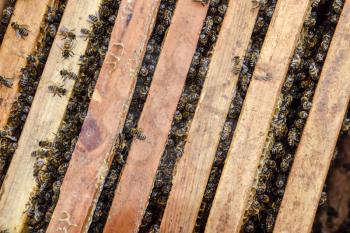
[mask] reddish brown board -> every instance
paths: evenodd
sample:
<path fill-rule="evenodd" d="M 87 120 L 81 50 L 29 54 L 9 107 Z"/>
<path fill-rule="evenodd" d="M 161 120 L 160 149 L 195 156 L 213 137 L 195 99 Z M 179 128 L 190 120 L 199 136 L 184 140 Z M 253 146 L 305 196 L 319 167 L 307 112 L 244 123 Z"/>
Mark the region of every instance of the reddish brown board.
<path fill-rule="evenodd" d="M 209 6 L 200 3 L 186 0 L 179 0 L 174 13 L 173 19 L 165 40 L 147 99 L 139 121 L 138 127 L 147 138 L 144 140 L 134 140 L 129 153 L 127 163 L 122 173 L 121 179 L 117 189 L 105 228 L 103 233 L 118 232 L 124 233 L 131 232 L 137 232 L 147 205 L 150 193 L 152 189 L 157 169 L 164 150 L 177 104 L 183 89 L 187 75 L 197 43 L 198 38 Z"/>
<path fill-rule="evenodd" d="M 99 195 L 113 155 L 112 151 L 114 143 L 123 126 L 135 85 L 138 71 L 144 55 L 146 45 L 152 30 L 160 0 L 122 0 L 111 38 L 108 53 L 100 73 L 84 124 L 62 185 L 59 199 L 47 231 L 48 233 L 61 231 L 74 232 L 86 232 L 89 226 L 94 208 Z"/>
<path fill-rule="evenodd" d="M 0 0 L 0 17 L 1 17 L 3 12 L 2 12 L 5 6 L 7 1 L 5 0 Z"/>
<path fill-rule="evenodd" d="M 311 110 L 299 145 L 295 157 L 280 210 L 276 222 L 274 232 L 303 233 L 311 232 L 315 214 L 317 210 L 320 197 L 330 164 L 344 116 L 348 106 L 350 95 L 350 55 L 350 1 L 346 1 L 329 50 L 313 100 L 313 106 Z"/>
<path fill-rule="evenodd" d="M 264 44 L 247 93 L 228 154 L 219 184 L 210 213 L 206 228 L 206 232 L 239 232 L 242 224 L 245 211 L 248 206 L 248 201 L 254 182 L 262 153 L 263 153 L 275 108 L 290 62 L 301 31 L 304 19 L 309 9 L 310 1 L 302 0 L 281 0 L 277 2 L 276 8 L 267 33 Z"/>
<path fill-rule="evenodd" d="M 161 224 L 161 232 L 180 232 L 180 228 L 184 232 L 192 232 L 194 227 L 202 199 L 220 138 L 220 133 L 223 127 L 232 99 L 234 95 L 239 72 L 232 70 L 236 68 L 234 59 L 237 55 L 240 61 L 239 68 L 241 64 L 250 40 L 258 12 L 258 8 L 252 8 L 253 4 L 251 1 L 241 0 L 231 0 L 229 4 L 208 71 L 199 102 L 188 136 L 183 155 L 176 167 L 176 173 L 174 177 L 173 185 Z"/>

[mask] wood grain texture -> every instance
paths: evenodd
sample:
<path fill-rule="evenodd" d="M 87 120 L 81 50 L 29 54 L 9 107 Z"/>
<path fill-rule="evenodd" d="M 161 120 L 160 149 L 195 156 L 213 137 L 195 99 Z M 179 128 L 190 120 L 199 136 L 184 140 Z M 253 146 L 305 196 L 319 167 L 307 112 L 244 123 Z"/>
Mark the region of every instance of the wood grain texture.
<path fill-rule="evenodd" d="M 193 231 L 200 206 L 220 138 L 220 133 L 222 129 L 233 97 L 235 92 L 238 74 L 233 72 L 234 64 L 234 57 L 239 55 L 241 65 L 252 34 L 258 12 L 258 8 L 252 8 L 252 2 L 244 0 L 231 0 L 229 4 L 208 71 L 196 112 L 193 119 L 184 150 L 184 153 L 176 167 L 176 172 L 173 179 L 173 185 L 161 224 L 161 232 L 191 232 Z"/>
<path fill-rule="evenodd" d="M 14 12 L 0 48 L 0 75 L 12 80 L 13 82 L 13 88 L 8 88 L 0 85 L 0 128 L 3 128 L 7 123 L 12 104 L 18 95 L 18 83 L 20 79 L 20 71 L 26 64 L 26 57 L 35 51 L 37 42 L 40 36 L 40 26 L 47 10 L 47 6 L 51 4 L 54 0 L 33 0 L 29 1 L 18 1 Z M 27 25 L 30 31 L 27 37 L 23 38 L 23 39 L 16 36 L 16 32 L 11 26 L 11 22 L 16 22 L 19 24 Z"/>
<path fill-rule="evenodd" d="M 348 106 L 350 95 L 350 76 L 343 74 L 348 74 L 350 70 L 350 1 L 346 1 L 332 41 L 328 53 L 313 100 L 313 106 L 310 111 L 295 157 L 280 210 L 275 225 L 274 232 L 297 233 L 307 233 L 311 232 L 315 214 L 317 210 L 320 197 L 324 184 L 341 127 L 344 116 Z"/>
<path fill-rule="evenodd" d="M 146 135 L 146 140 L 133 140 L 126 165 L 122 173 L 104 231 L 104 233 L 119 232 L 124 233 L 133 232 L 137 232 L 146 208 L 150 194 L 152 190 L 157 169 L 166 144 L 172 121 L 178 102 L 182 92 L 203 23 L 208 9 L 207 5 L 203 6 L 201 3 L 185 0 L 178 0 L 172 22 L 166 37 L 151 85 L 150 90 L 137 127 Z"/>
<path fill-rule="evenodd" d="M 65 229 L 72 233 L 87 232 L 90 224 L 93 212 L 114 154 L 113 149 L 117 136 L 121 133 L 125 120 L 136 83 L 137 76 L 146 48 L 147 42 L 151 34 L 155 21 L 160 0 L 123 0 L 120 6 L 116 22 L 112 34 L 108 52 L 98 80 L 86 118 L 61 188 L 60 196 L 46 233 L 56 232 L 60 229 Z M 77 226 L 69 227 L 66 222 L 60 221 L 63 216 L 69 216 L 71 222 Z M 119 61 L 113 56 L 119 56 Z"/>
<path fill-rule="evenodd" d="M 206 228 L 206 232 L 239 232 L 243 221 L 243 217 L 248 204 L 249 195 L 252 188 L 262 153 L 265 145 L 276 103 L 279 96 L 286 75 L 288 70 L 289 64 L 302 28 L 303 22 L 309 8 L 310 1 L 300 0 L 282 0 L 277 3 L 275 11 L 268 30 L 260 56 L 254 72 L 253 77 L 246 96 L 228 154 L 211 210 Z"/>
<path fill-rule="evenodd" d="M 33 166 L 36 159 L 30 155 L 32 151 L 38 149 L 38 141 L 43 140 L 47 140 L 52 141 L 57 133 L 65 112 L 74 84 L 74 80 L 67 80 L 63 83 L 62 78 L 58 72 L 64 68 L 78 74 L 79 66 L 79 57 L 86 50 L 88 41 L 78 37 L 73 50 L 74 56 L 68 59 L 62 59 L 62 50 L 58 47 L 63 43 L 60 36 L 56 36 L 44 70 L 34 99 L 16 150 L 3 184 L 0 191 L 0 226 L 13 232 L 21 232 L 27 217 L 24 213 L 31 193 L 36 185 L 33 175 Z M 79 32 L 81 28 L 88 28 L 89 24 L 87 20 L 88 15 L 96 12 L 101 0 L 90 0 L 88 5 L 84 0 L 69 0 L 60 25 Z M 67 95 L 60 97 L 48 92 L 48 85 L 63 85 L 67 91 Z M 28 1 L 20 1 L 19 3 Z M 34 1 L 30 1 L 32 5 Z M 37 6 L 39 5 L 39 0 Z"/>

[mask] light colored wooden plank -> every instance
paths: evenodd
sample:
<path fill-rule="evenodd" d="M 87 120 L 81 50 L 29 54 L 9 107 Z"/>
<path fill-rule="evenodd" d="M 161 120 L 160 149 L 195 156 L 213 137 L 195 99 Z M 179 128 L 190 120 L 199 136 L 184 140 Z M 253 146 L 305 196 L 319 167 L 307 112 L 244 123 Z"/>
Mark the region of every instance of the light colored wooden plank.
<path fill-rule="evenodd" d="M 61 188 L 60 196 L 46 233 L 56 232 L 60 229 L 65 230 L 69 229 L 69 233 L 78 232 L 86 232 L 91 222 L 93 212 L 114 154 L 113 149 L 114 144 L 122 130 L 136 83 L 137 76 L 146 48 L 147 42 L 151 34 L 156 18 L 160 0 L 122 0 L 116 22 L 112 34 L 109 49 L 92 97 L 87 116 L 85 120 L 68 169 Z M 70 222 L 76 226 L 70 227 L 60 219 L 69 216 Z M 113 56 L 119 56 L 119 61 Z"/>
<path fill-rule="evenodd" d="M 200 32 L 209 6 L 200 3 L 186 0 L 178 0 L 172 21 L 165 40 L 152 82 L 151 87 L 138 124 L 138 127 L 146 137 L 145 141 L 134 139 L 130 149 L 126 165 L 122 173 L 110 211 L 104 231 L 104 233 L 117 232 L 127 233 L 128 232 L 137 232 L 146 208 L 153 185 L 157 169 L 166 144 L 172 121 L 176 108 L 184 86 L 187 75 L 197 44 Z"/>
<path fill-rule="evenodd" d="M 320 78 L 313 100 L 313 106 L 310 111 L 295 157 L 279 213 L 275 225 L 274 232 L 305 233 L 311 232 L 314 219 L 318 206 L 319 201 L 324 184 L 341 127 L 349 101 L 350 95 L 350 76 L 347 75 L 350 71 L 350 1 L 346 1 L 335 32 Z"/>
<path fill-rule="evenodd" d="M 276 103 L 279 96 L 286 75 L 288 70 L 289 64 L 302 28 L 304 19 L 309 9 L 310 1 L 300 0 L 280 0 L 278 2 L 265 39 L 264 44 L 249 87 L 234 134 L 231 146 L 226 159 L 223 171 L 211 210 L 206 228 L 206 232 L 239 232 L 243 221 L 243 217 L 246 209 L 262 153 L 265 145 Z"/>
<path fill-rule="evenodd" d="M 34 52 L 38 40 L 40 35 L 40 26 L 47 10 L 47 6 L 52 4 L 53 0 L 34 0 L 30 1 L 18 1 L 15 8 L 14 14 L 12 17 L 4 37 L 0 50 L 0 75 L 11 80 L 13 84 L 12 88 L 10 88 L 0 85 L 0 128 L 3 128 L 7 123 L 12 104 L 17 96 L 18 94 L 18 84 L 20 77 L 20 71 L 26 64 L 26 57 Z M 28 30 L 30 31 L 27 37 L 21 38 L 16 36 L 16 32 L 11 26 L 11 22 L 16 22 L 21 25 L 27 25 Z"/>
<path fill-rule="evenodd" d="M 73 49 L 74 55 L 67 59 L 63 59 L 60 47 L 64 43 L 58 34 L 55 39 L 43 73 L 27 119 L 19 141 L 18 147 L 11 162 L 10 166 L 0 191 L 0 226 L 13 232 L 21 232 L 27 217 L 24 211 L 29 200 L 30 194 L 36 185 L 33 175 L 33 166 L 36 159 L 31 156 L 31 152 L 38 149 L 38 141 L 43 140 L 47 140 L 52 141 L 57 133 L 65 112 L 74 84 L 75 80 L 65 80 L 64 87 L 67 91 L 66 95 L 60 97 L 48 92 L 48 86 L 53 85 L 62 85 L 63 81 L 59 73 L 61 69 L 67 69 L 78 74 L 80 60 L 79 60 L 80 54 L 83 54 L 87 47 L 88 42 L 78 36 Z M 89 14 L 94 14 L 97 10 L 101 0 L 90 0 L 88 5 L 84 0 L 69 0 L 61 22 L 60 28 L 64 26 L 77 32 L 82 28 L 88 28 L 89 24 L 87 20 Z M 28 1 L 19 1 L 23 3 Z M 35 5 L 39 5 L 39 1 Z M 37 9 L 32 10 L 37 12 Z"/>
<path fill-rule="evenodd" d="M 232 99 L 234 95 L 239 71 L 234 69 L 240 68 L 252 34 L 258 12 L 258 8 L 253 8 L 253 2 L 244 0 L 231 0 L 229 4 L 208 71 L 196 112 L 194 116 L 188 136 L 183 155 L 176 167 L 176 172 L 174 176 L 172 188 L 161 224 L 161 232 L 191 232 L 193 231 L 200 206 L 220 138 L 220 133 L 223 127 Z M 240 61 L 237 66 L 236 61 Z"/>

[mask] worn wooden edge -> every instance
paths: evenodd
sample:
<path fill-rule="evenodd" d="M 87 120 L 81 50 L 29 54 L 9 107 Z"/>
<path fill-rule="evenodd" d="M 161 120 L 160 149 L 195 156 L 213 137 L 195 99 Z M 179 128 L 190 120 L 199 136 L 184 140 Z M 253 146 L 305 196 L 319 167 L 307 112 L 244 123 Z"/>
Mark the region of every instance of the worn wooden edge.
<path fill-rule="evenodd" d="M 346 1 L 333 38 L 327 56 L 313 100 L 313 106 L 310 111 L 295 157 L 279 213 L 275 225 L 274 232 L 306 233 L 311 232 L 315 215 L 317 210 L 319 201 L 341 127 L 348 106 L 350 95 L 350 79 L 349 75 L 343 75 L 349 73 L 350 69 L 350 1 Z"/>
<path fill-rule="evenodd" d="M 109 214 L 105 228 L 103 233 L 118 232 L 137 232 L 143 217 L 153 185 L 158 166 L 166 144 L 172 121 L 178 102 L 179 101 L 197 44 L 200 32 L 202 28 L 208 9 L 208 5 L 202 5 L 201 3 L 184 0 L 178 0 L 173 18 L 163 45 L 161 53 L 152 82 L 148 96 L 138 123 L 138 129 L 146 136 L 145 140 L 134 139 L 131 146 L 126 164 L 121 176 Z"/>
<path fill-rule="evenodd" d="M 258 8 L 253 8 L 253 3 L 249 1 L 243 0 L 238 1 L 230 0 L 228 8 L 218 38 L 198 105 L 191 126 L 183 154 L 176 167 L 176 172 L 174 173 L 173 184 L 161 224 L 161 232 L 192 232 L 194 228 L 199 210 L 220 138 L 220 133 L 223 127 L 231 102 L 233 98 L 239 73 L 253 30 L 258 12 Z M 238 61 L 240 64 L 234 64 Z"/>
<path fill-rule="evenodd" d="M 244 215 L 252 188 L 262 153 L 264 148 L 277 101 L 286 75 L 288 70 L 289 64 L 301 31 L 304 19 L 309 9 L 310 1 L 300 0 L 283 0 L 277 2 L 276 8 L 272 19 L 249 87 L 233 137 L 231 145 L 213 203 L 206 228 L 205 232 L 239 232 L 242 224 Z"/>
<path fill-rule="evenodd" d="M 64 42 L 58 34 L 54 41 L 32 105 L 19 141 L 17 150 L 14 155 L 0 191 L 0 225 L 11 232 L 21 232 L 24 227 L 28 216 L 25 214 L 26 206 L 30 198 L 31 193 L 37 185 L 33 176 L 33 168 L 36 158 L 31 157 L 31 152 L 38 149 L 38 141 L 43 140 L 53 140 L 58 130 L 64 116 L 75 81 L 67 79 L 64 83 L 59 73 L 62 69 L 70 70 L 77 74 L 79 70 L 79 57 L 86 50 L 88 42 L 78 36 L 74 44 L 73 51 L 75 55 L 67 59 L 63 59 L 60 47 Z M 61 22 L 60 28 L 64 26 L 77 32 L 82 28 L 88 28 L 89 24 L 87 20 L 89 14 L 94 14 L 97 10 L 101 0 L 90 0 L 88 5 L 85 1 L 77 0 L 69 0 Z M 48 92 L 48 85 L 63 85 L 67 92 L 65 96 L 60 97 Z M 19 1 L 19 3 L 28 1 Z M 34 1 L 30 1 L 32 5 Z"/>
<path fill-rule="evenodd" d="M 91 218 L 111 162 L 114 155 L 113 148 L 118 137 L 122 130 L 136 83 L 137 75 L 145 53 L 148 40 L 154 27 L 160 0 L 123 0 L 120 6 L 116 22 L 112 34 L 108 52 L 99 76 L 89 109 L 65 177 L 61 189 L 60 196 L 46 233 L 55 232 L 60 229 L 72 232 L 87 232 L 91 222 Z M 69 221 L 76 226 L 71 228 L 61 219 L 69 215 Z"/>
<path fill-rule="evenodd" d="M 20 78 L 20 71 L 26 64 L 26 57 L 34 52 L 36 48 L 38 40 L 41 34 L 40 27 L 43 20 L 44 16 L 47 11 L 47 6 L 52 4 L 53 0 L 34 0 L 30 1 L 18 1 L 15 8 L 14 13 L 7 29 L 2 43 L 0 49 L 0 71 L 0 75 L 9 79 L 14 83 L 11 89 L 0 84 L 0 128 L 2 128 L 6 125 L 11 109 L 13 103 L 18 95 L 18 85 Z M 21 38 L 17 36 L 15 31 L 11 26 L 11 22 L 16 22 L 21 25 L 26 25 L 30 31 L 27 37 Z"/>

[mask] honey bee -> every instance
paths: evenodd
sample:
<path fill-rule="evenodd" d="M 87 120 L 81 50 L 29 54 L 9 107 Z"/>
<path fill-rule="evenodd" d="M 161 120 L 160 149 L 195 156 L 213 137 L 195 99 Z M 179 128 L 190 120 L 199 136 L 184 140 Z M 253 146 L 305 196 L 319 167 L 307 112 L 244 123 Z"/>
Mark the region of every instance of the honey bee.
<path fill-rule="evenodd" d="M 40 147 L 45 148 L 52 148 L 56 146 L 57 144 L 54 142 L 49 141 L 45 140 L 41 140 L 43 141 L 39 141 L 39 143 L 38 143 Z"/>
<path fill-rule="evenodd" d="M 209 0 L 191 0 L 194 2 L 198 2 L 202 4 L 204 6 L 208 4 L 209 2 Z"/>
<path fill-rule="evenodd" d="M 232 72 L 233 70 L 234 75 L 238 75 L 239 74 L 241 69 L 240 64 L 240 60 L 241 60 L 239 56 L 235 56 L 233 59 L 233 67 Z"/>
<path fill-rule="evenodd" d="M 8 88 L 11 88 L 13 86 L 13 82 L 9 79 L 5 78 L 4 76 L 0 76 L 0 86 L 2 85 Z"/>
<path fill-rule="evenodd" d="M 76 36 L 74 32 L 75 29 L 70 30 L 64 26 L 62 26 L 62 28 L 60 30 L 59 34 L 62 38 L 62 39 L 66 40 L 64 39 L 75 40 L 76 38 Z"/>
<path fill-rule="evenodd" d="M 11 26 L 14 30 L 16 33 L 17 38 L 21 38 L 23 39 L 28 36 L 30 31 L 28 30 L 28 26 L 24 25 L 21 25 L 16 22 L 13 22 L 12 21 Z"/>
<path fill-rule="evenodd" d="M 312 79 L 317 80 L 319 75 L 319 69 L 316 64 L 317 63 L 313 62 L 309 65 L 309 73 L 312 78 Z"/>
<path fill-rule="evenodd" d="M 88 22 L 92 24 L 94 24 L 98 22 L 99 21 L 99 17 L 95 15 L 90 14 L 89 16 L 88 14 Z"/>
<path fill-rule="evenodd" d="M 132 128 L 131 131 L 132 136 L 139 140 L 145 140 L 146 138 L 145 134 L 139 129 L 135 128 Z"/>
<path fill-rule="evenodd" d="M 64 59 L 68 59 L 70 57 L 74 55 L 74 51 L 73 53 L 72 48 L 73 46 L 72 41 L 68 40 L 66 40 L 63 45 L 63 47 L 59 46 L 59 48 L 60 48 L 62 52 L 62 56 Z"/>
<path fill-rule="evenodd" d="M 253 8 L 260 8 L 264 7 L 267 3 L 267 0 L 252 0 L 253 6 Z"/>
<path fill-rule="evenodd" d="M 60 71 L 60 74 L 63 80 L 64 81 L 68 79 L 73 80 L 77 80 L 77 75 L 73 72 L 69 71 L 65 69 L 64 69 Z"/>
<path fill-rule="evenodd" d="M 79 36 L 85 39 L 83 40 L 87 40 L 90 39 L 93 35 L 93 34 L 90 30 L 86 28 L 82 28 L 80 31 L 81 35 Z"/>
<path fill-rule="evenodd" d="M 334 1 L 332 6 L 334 10 L 336 13 L 340 13 L 342 9 L 343 4 L 343 0 L 336 0 Z"/>
<path fill-rule="evenodd" d="M 49 92 L 53 93 L 54 96 L 58 95 L 60 97 L 64 96 L 66 93 L 67 91 L 64 87 L 63 89 L 63 85 L 59 86 L 51 85 L 48 87 L 49 91 Z"/>
<path fill-rule="evenodd" d="M 0 130 L 0 136 L 1 138 L 5 138 L 10 140 L 14 142 L 17 142 L 17 138 L 11 134 L 13 133 L 9 132 L 11 131 L 7 129 L 3 130 Z"/>
<path fill-rule="evenodd" d="M 299 54 L 297 52 L 293 57 L 291 63 L 291 65 L 290 65 L 293 70 L 298 69 L 298 67 L 300 67 L 302 60 Z"/>
<path fill-rule="evenodd" d="M 7 24 L 13 14 L 14 10 L 14 8 L 10 6 L 8 7 L 7 7 L 3 10 L 2 14 L 1 23 Z"/>

